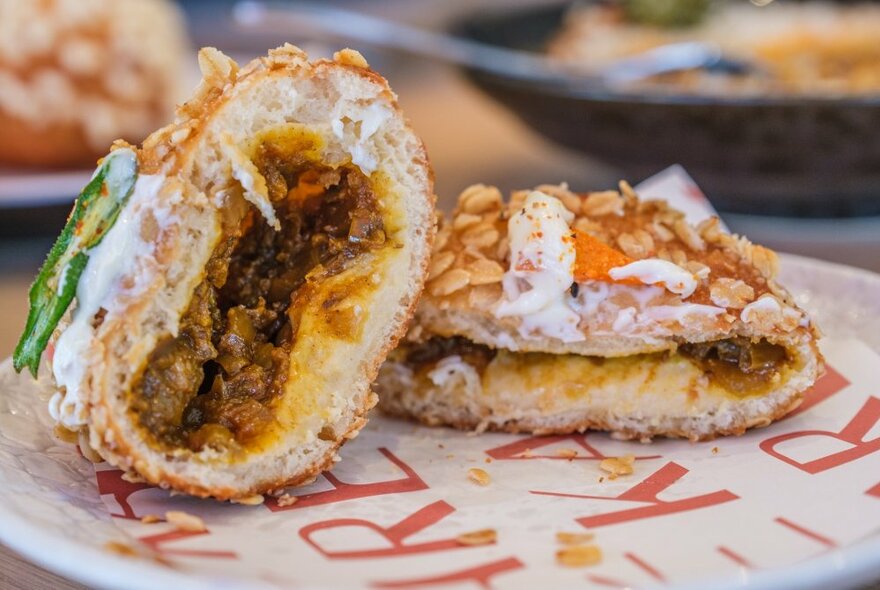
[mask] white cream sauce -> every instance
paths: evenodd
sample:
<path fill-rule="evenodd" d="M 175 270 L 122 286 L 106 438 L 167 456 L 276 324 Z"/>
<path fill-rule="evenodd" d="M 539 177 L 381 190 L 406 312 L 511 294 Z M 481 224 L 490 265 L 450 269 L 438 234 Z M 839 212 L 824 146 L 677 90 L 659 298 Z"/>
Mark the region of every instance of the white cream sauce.
<path fill-rule="evenodd" d="M 101 308 L 111 311 L 120 288 L 119 282 L 134 258 L 153 247 L 141 239 L 140 227 L 143 208 L 150 208 L 165 179 L 162 175 L 140 175 L 137 180 L 128 202 L 113 225 L 98 246 L 88 252 L 88 261 L 78 284 L 76 294 L 76 307 L 73 312 L 71 322 L 56 341 L 52 369 L 59 391 L 49 401 L 49 410 L 52 417 L 70 430 L 86 424 L 87 409 L 82 389 L 87 364 L 86 359 L 95 334 L 92 320 Z M 171 220 L 153 209 L 154 215 L 161 228 Z"/>
<path fill-rule="evenodd" d="M 495 313 L 498 318 L 520 316 L 519 333 L 526 338 L 536 333 L 568 342 L 583 340 L 586 336 L 577 328 L 581 318 L 570 306 L 568 292 L 573 282 L 573 270 L 575 259 L 575 248 L 569 225 L 574 215 L 564 207 L 560 200 L 537 191 L 532 191 L 525 199 L 523 207 L 510 218 L 508 225 L 508 235 L 511 252 L 511 265 L 503 279 L 504 298 Z"/>
<path fill-rule="evenodd" d="M 684 298 L 689 297 L 696 289 L 698 282 L 692 273 L 671 262 L 655 258 L 638 260 L 624 266 L 611 269 L 608 274 L 613 280 L 622 280 L 634 278 L 647 285 L 661 285 L 671 292 L 680 295 Z"/>
<path fill-rule="evenodd" d="M 477 397 L 481 392 L 481 379 L 475 368 L 458 355 L 451 355 L 440 360 L 427 375 L 434 385 L 441 388 L 456 385 L 472 396 Z"/>

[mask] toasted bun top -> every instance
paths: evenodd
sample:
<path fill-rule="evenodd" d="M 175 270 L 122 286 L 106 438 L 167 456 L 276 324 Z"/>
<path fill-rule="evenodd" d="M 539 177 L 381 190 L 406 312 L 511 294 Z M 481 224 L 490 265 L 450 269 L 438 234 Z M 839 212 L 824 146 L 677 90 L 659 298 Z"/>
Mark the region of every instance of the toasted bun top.
<path fill-rule="evenodd" d="M 576 194 L 563 185 L 543 185 L 534 190 L 559 203 L 560 217 L 570 217 L 565 239 L 578 251 L 576 265 L 587 267 L 568 293 L 564 293 L 564 313 L 575 314 L 576 333 L 559 334 L 541 327 L 545 317 L 500 313 L 511 300 L 511 291 L 525 292 L 530 288 L 523 281 L 533 266 L 549 263 L 512 259 L 509 230 L 513 217 L 531 218 L 529 191 L 516 191 L 506 204 L 497 188 L 483 185 L 470 186 L 461 194 L 452 216 L 441 223 L 426 289 L 411 336 L 418 339 L 431 334 L 446 336 L 460 335 L 492 347 L 526 351 L 612 356 L 673 349 L 681 342 L 701 342 L 733 337 L 764 338 L 777 343 L 816 338 L 815 328 L 776 279 L 778 264 L 775 252 L 723 231 L 714 217 L 692 227 L 682 214 L 662 201 L 642 201 L 625 181 L 618 190 Z M 635 261 L 647 260 L 684 277 L 693 287 L 683 292 L 666 283 L 630 277 L 611 279 L 608 267 L 621 267 Z M 549 250 L 553 239 L 545 229 L 537 226 L 529 239 Z"/>

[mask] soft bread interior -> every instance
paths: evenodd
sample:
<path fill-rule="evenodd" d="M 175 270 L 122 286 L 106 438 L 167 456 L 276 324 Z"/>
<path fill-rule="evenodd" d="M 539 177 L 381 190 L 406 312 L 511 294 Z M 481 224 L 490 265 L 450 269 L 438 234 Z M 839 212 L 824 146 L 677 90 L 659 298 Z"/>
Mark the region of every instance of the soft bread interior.
<path fill-rule="evenodd" d="M 369 387 L 384 356 L 404 328 L 422 283 L 432 236 L 432 197 L 430 173 L 421 143 L 405 123 L 385 82 L 366 68 L 329 62 L 307 63 L 299 50 L 287 49 L 238 73 L 234 84 L 200 88 L 204 110 L 190 125 L 181 150 L 152 210 L 145 208 L 141 220 L 156 230 L 155 249 L 130 265 L 145 294 L 107 312 L 97 333 L 105 354 L 96 376 L 104 386 L 93 387 L 92 446 L 118 464 L 133 469 L 147 480 L 200 495 L 235 498 L 310 479 L 336 461 L 335 450 L 364 424 L 364 412 L 376 403 Z M 254 163 L 254 154 L 266 145 L 285 141 L 292 136 L 308 136 L 308 146 L 290 151 L 307 160 L 302 169 L 354 171 L 368 178 L 383 222 L 384 247 L 364 250 L 337 273 L 318 273 L 290 308 L 297 334 L 288 348 L 289 363 L 277 395 L 264 405 L 272 417 L 271 424 L 256 436 L 226 445 L 203 440 L 194 444 L 176 444 L 173 439 L 159 440 L 134 411 L 139 382 L 157 347 L 180 335 L 197 288 L 210 278 L 206 267 L 245 224 L 264 224 L 264 232 L 291 222 L 260 196 L 267 173 Z M 235 78 L 235 64 L 214 53 L 207 69 Z M 337 330 L 340 315 L 346 316 L 344 335 Z M 180 126 L 164 133 L 173 139 Z M 163 208 L 162 219 L 150 221 Z"/>
<path fill-rule="evenodd" d="M 389 413 L 417 418 L 425 422 L 467 428 L 561 434 L 592 429 L 611 430 L 623 438 L 649 439 L 657 435 L 685 437 L 696 440 L 743 432 L 747 428 L 766 424 L 798 405 L 803 391 L 813 382 L 819 369 L 813 341 L 806 338 L 783 347 L 758 340 L 752 353 L 760 374 L 746 371 L 739 375 L 736 363 L 719 362 L 719 354 L 711 345 L 700 351 L 683 347 L 676 351 L 607 358 L 567 354 L 527 353 L 493 350 L 460 337 L 455 339 L 437 338 L 416 344 L 407 343 L 394 353 L 379 374 L 380 407 Z"/>

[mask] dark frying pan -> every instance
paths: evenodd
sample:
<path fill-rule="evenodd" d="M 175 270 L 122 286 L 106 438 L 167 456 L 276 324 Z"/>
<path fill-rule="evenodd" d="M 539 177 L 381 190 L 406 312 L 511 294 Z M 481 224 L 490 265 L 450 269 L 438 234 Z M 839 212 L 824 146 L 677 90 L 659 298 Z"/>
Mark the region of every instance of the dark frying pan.
<path fill-rule="evenodd" d="M 722 210 L 755 214 L 809 216 L 844 216 L 880 214 L 880 97 L 843 99 L 795 97 L 722 98 L 675 95 L 620 94 L 525 79 L 463 67 L 467 76 L 482 90 L 506 106 L 532 128 L 556 142 L 618 167 L 627 178 L 642 178 L 674 163 L 682 163 Z M 567 5 L 533 7 L 515 12 L 478 13 L 454 22 L 450 33 L 462 38 L 504 48 L 540 52 L 561 25 Z"/>

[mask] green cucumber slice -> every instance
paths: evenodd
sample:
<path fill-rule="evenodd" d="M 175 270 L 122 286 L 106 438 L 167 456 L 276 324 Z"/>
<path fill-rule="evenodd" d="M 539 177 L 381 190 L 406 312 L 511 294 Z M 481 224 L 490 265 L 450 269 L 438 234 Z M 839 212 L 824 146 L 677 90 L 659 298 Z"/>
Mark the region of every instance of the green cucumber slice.
<path fill-rule="evenodd" d="M 30 307 L 26 325 L 13 355 L 13 366 L 18 373 L 26 366 L 36 378 L 41 357 L 54 330 L 75 297 L 78 283 L 87 262 L 89 250 L 97 246 L 115 222 L 133 190 L 137 177 L 137 156 L 131 149 L 119 149 L 106 156 L 87 185 L 76 200 L 71 215 L 49 254 L 29 292 Z"/>

